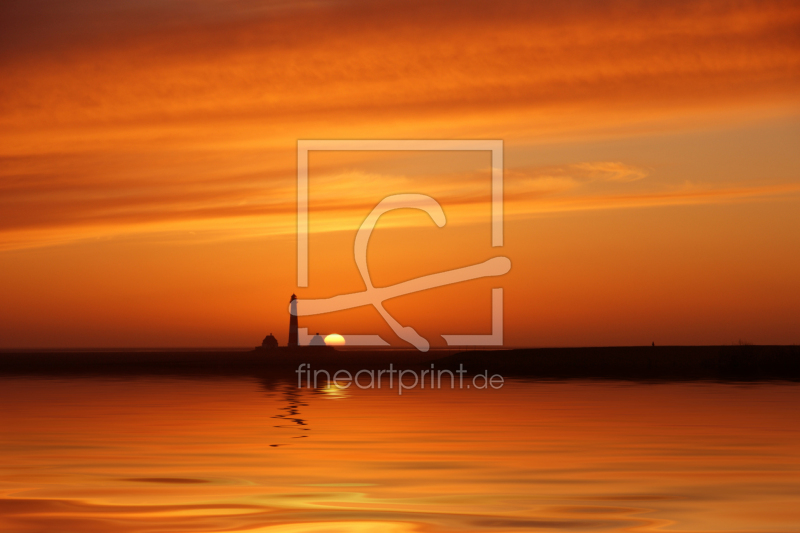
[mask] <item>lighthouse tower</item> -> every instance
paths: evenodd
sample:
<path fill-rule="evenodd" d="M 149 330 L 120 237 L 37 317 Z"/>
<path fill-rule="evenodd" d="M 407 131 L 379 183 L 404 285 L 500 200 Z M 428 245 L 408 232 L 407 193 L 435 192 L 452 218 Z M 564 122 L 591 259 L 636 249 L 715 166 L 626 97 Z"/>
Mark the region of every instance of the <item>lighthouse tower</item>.
<path fill-rule="evenodd" d="M 292 294 L 290 301 L 290 321 L 288 343 L 288 347 L 298 347 L 298 327 L 297 306 L 297 299 L 295 294 Z"/>

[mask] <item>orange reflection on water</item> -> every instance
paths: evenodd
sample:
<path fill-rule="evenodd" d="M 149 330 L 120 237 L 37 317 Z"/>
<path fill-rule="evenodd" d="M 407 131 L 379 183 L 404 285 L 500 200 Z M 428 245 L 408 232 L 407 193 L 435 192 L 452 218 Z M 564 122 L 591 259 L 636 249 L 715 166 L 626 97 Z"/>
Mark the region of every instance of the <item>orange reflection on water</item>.
<path fill-rule="evenodd" d="M 510 381 L 500 391 L 430 390 L 405 391 L 348 389 L 344 394 L 296 389 L 292 382 L 243 378 L 205 379 L 140 378 L 136 379 L 3 379 L 0 388 L 3 466 L 0 487 L 0 531 L 160 532 L 501 531 L 636 531 L 662 529 L 673 531 L 795 530 L 800 520 L 800 424 L 796 416 L 800 387 L 784 384 L 658 384 Z"/>

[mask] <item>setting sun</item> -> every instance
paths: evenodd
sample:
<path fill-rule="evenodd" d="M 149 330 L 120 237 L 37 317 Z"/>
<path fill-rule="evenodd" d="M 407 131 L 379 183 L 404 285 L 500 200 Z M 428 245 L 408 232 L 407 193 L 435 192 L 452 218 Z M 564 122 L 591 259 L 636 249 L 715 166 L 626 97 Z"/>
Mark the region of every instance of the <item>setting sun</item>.
<path fill-rule="evenodd" d="M 345 340 L 343 336 L 335 333 L 326 336 L 324 339 L 325 344 L 329 346 L 342 346 L 346 344 Z"/>

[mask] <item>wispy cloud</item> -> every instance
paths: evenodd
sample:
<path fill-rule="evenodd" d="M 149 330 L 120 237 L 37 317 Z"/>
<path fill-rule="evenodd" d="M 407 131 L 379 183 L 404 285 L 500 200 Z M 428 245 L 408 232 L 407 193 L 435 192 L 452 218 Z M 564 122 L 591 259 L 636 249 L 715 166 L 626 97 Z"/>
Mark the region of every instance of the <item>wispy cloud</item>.
<path fill-rule="evenodd" d="M 507 213 L 518 218 L 544 214 L 597 210 L 695 205 L 721 204 L 760 201 L 774 201 L 796 197 L 800 192 L 800 184 L 779 184 L 764 186 L 730 186 L 726 187 L 688 186 L 675 190 L 627 194 L 575 194 L 565 197 L 547 197 L 535 194 L 521 195 L 509 201 Z"/>
<path fill-rule="evenodd" d="M 153 183 L 129 182 L 109 183 L 97 197 L 86 196 L 85 184 L 78 180 L 75 191 L 68 186 L 57 194 L 43 194 L 36 180 L 23 187 L 24 182 L 8 188 L 8 201 L 0 202 L 6 215 L 0 228 L 0 250 L 48 246 L 95 239 L 148 237 L 155 240 L 172 239 L 185 240 L 191 232 L 191 241 L 227 240 L 291 234 L 295 232 L 295 177 L 262 181 L 262 189 L 254 189 L 250 180 L 195 182 L 189 190 L 181 185 L 157 186 Z M 505 213 L 515 219 L 567 212 L 780 200 L 800 194 L 800 184 L 791 183 L 714 185 L 695 183 L 676 185 L 652 184 L 643 190 L 637 185 L 650 174 L 647 169 L 621 162 L 594 161 L 567 165 L 505 170 Z M 413 175 L 369 172 L 322 166 L 313 176 L 310 196 L 313 232 L 353 231 L 373 207 L 386 195 L 408 192 L 420 192 L 431 195 L 446 207 L 449 220 L 461 224 L 485 222 L 489 197 L 488 169 L 466 173 Z M 428 220 L 411 212 L 401 212 L 383 220 L 382 227 L 407 227 L 429 224 Z"/>
<path fill-rule="evenodd" d="M 637 181 L 647 177 L 649 172 L 645 169 L 629 165 L 619 162 L 590 162 L 571 165 L 568 169 L 576 175 L 589 180 L 607 181 L 614 182 L 628 182 Z"/>
<path fill-rule="evenodd" d="M 0 240 L 6 248 L 121 234 L 179 231 L 222 225 L 231 238 L 259 231 L 280 233 L 293 227 L 295 143 L 298 138 L 420 137 L 455 138 L 470 136 L 524 140 L 557 132 L 589 139 L 646 118 L 660 125 L 683 113 L 701 122 L 722 106 L 729 114 L 760 113 L 764 106 L 800 110 L 800 9 L 795 2 L 772 1 L 731 3 L 722 1 L 640 3 L 502 2 L 490 10 L 473 2 L 247 2 L 178 2 L 28 2 L 13 0 L 0 6 L 0 211 Z M 775 189 L 733 183 L 702 192 L 672 190 L 650 178 L 650 170 L 618 161 L 591 161 L 532 169 L 506 163 L 508 208 L 518 215 L 565 210 L 720 201 L 794 193 L 790 185 Z M 410 186 L 403 173 L 360 173 L 331 169 L 331 176 L 319 175 L 318 207 L 331 217 L 356 217 L 382 188 Z M 483 181 L 455 174 L 426 187 L 465 215 L 484 199 Z"/>

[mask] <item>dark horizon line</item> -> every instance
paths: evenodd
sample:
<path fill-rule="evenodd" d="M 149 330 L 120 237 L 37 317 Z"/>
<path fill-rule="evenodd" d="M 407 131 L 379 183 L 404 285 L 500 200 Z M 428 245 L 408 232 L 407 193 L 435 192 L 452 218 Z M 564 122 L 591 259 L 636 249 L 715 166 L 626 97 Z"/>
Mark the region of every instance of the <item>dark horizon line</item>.
<path fill-rule="evenodd" d="M 243 346 L 179 346 L 97 347 L 16 347 L 0 348 L 0 353 L 42 353 L 119 352 L 167 352 L 171 351 L 188 352 L 196 351 L 204 352 L 240 351 L 245 352 L 255 350 L 255 346 Z M 479 350 L 483 351 L 514 350 L 521 349 L 528 350 L 545 349 L 549 350 L 557 349 L 638 348 L 645 347 L 672 348 L 720 347 L 737 346 L 782 347 L 795 347 L 798 343 L 784 344 L 766 344 L 734 342 L 726 344 L 632 344 L 608 345 L 560 346 L 546 345 L 513 345 L 491 346 L 431 346 L 429 351 L 470 351 Z M 351 351 L 404 351 L 417 352 L 418 350 L 411 346 L 335 346 L 336 350 Z M 286 348 L 285 345 L 278 348 Z M 300 346 L 301 349 L 307 346 Z"/>

